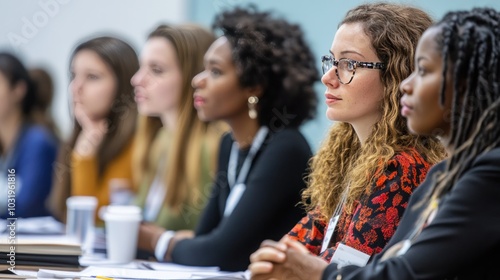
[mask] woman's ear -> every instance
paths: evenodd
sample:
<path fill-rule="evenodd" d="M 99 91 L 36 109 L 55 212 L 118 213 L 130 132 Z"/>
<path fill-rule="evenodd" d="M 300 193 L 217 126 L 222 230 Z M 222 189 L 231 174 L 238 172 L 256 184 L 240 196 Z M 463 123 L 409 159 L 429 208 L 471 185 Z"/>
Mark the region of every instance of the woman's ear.
<path fill-rule="evenodd" d="M 263 90 L 261 86 L 259 85 L 256 86 L 247 88 L 246 91 L 247 98 L 251 96 L 255 96 L 259 98 L 261 98 L 263 94 Z"/>

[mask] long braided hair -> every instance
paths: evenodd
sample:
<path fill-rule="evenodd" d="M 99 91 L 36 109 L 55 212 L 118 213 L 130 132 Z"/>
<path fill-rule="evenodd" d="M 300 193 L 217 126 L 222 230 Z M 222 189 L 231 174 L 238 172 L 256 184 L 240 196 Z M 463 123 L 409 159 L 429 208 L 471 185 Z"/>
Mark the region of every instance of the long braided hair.
<path fill-rule="evenodd" d="M 428 195 L 432 199 L 426 201 L 436 201 L 448 192 L 478 156 L 500 145 L 500 59 L 500 13 L 490 8 L 476 8 L 471 11 L 449 12 L 436 26 L 442 30 L 441 34 L 436 38 L 438 49 L 442 55 L 443 67 L 440 97 L 440 103 L 445 104 L 445 92 L 447 84 L 453 87 L 450 131 L 447 146 L 451 147 L 452 151 L 444 172 L 438 174 L 434 177 L 435 187 Z M 421 222 L 425 222 L 433 207 L 432 202 L 421 216 Z"/>

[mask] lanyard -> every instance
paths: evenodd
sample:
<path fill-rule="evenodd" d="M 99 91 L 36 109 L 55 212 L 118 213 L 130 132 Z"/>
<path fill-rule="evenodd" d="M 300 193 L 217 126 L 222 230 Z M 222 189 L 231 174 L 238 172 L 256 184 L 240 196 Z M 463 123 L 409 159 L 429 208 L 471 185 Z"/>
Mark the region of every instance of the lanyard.
<path fill-rule="evenodd" d="M 165 180 L 163 180 L 166 161 L 164 157 L 162 157 L 159 162 L 154 179 L 150 186 L 144 203 L 143 214 L 143 219 L 149 222 L 153 222 L 157 219 L 162 207 L 167 193 L 167 187 L 165 184 Z"/>
<path fill-rule="evenodd" d="M 224 211 L 224 217 L 228 217 L 232 212 L 238 203 L 246 189 L 246 185 L 244 183 L 246 179 L 253 160 L 256 154 L 262 146 L 267 135 L 268 131 L 267 127 L 263 126 L 258 131 L 247 156 L 246 157 L 236 180 L 236 173 L 238 158 L 238 150 L 239 148 L 237 142 L 233 143 L 229 161 L 228 170 L 228 182 L 231 189 L 229 194 L 226 200 L 226 205 Z"/>
<path fill-rule="evenodd" d="M 322 244 L 321 252 L 323 252 L 327 249 L 337 224 L 341 211 L 344 206 L 347 199 L 347 198 L 349 187 L 347 187 L 344 191 L 342 195 L 341 201 L 338 203 L 328 225 L 327 231 L 324 236 L 324 238 Z"/>
<path fill-rule="evenodd" d="M 253 160 L 256 154 L 260 149 L 267 135 L 269 129 L 263 125 L 257 133 L 255 138 L 252 144 L 248 154 L 245 159 L 236 180 L 236 173 L 238 158 L 238 143 L 235 141 L 232 146 L 229 162 L 228 169 L 228 182 L 231 189 L 234 185 L 243 183 L 246 179 Z"/>

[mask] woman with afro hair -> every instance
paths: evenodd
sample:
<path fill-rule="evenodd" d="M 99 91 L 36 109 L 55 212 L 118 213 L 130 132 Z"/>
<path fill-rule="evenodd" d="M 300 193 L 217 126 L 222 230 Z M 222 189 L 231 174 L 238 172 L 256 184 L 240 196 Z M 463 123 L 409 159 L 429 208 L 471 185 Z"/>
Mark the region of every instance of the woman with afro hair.
<path fill-rule="evenodd" d="M 275 19 L 270 13 L 257 11 L 253 8 L 247 9 L 238 8 L 219 14 L 213 26 L 224 34 L 211 45 L 204 57 L 204 71 L 193 78 L 192 84 L 195 89 L 194 104 L 200 118 L 205 121 L 222 120 L 230 126 L 231 131 L 221 141 L 218 160 L 218 167 L 212 192 L 206 194 L 210 198 L 196 231 L 166 231 L 160 228 L 151 233 L 152 247 L 157 259 L 186 265 L 203 266 L 217 266 L 226 271 L 244 270 L 248 266 L 250 254 L 257 249 L 262 241 L 269 238 L 277 239 L 284 235 L 304 213 L 299 204 L 301 191 L 306 187 L 304 179 L 308 166 L 308 161 L 312 155 L 309 145 L 298 129 L 301 124 L 314 116 L 317 102 L 313 86 L 319 77 L 312 54 L 304 39 L 300 27 L 281 19 Z"/>

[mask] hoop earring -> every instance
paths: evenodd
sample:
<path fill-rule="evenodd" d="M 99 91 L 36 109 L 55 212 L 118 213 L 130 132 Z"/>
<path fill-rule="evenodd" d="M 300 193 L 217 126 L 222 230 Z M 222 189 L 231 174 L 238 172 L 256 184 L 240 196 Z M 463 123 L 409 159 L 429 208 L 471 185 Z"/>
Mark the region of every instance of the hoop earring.
<path fill-rule="evenodd" d="M 250 96 L 248 99 L 248 105 L 249 111 L 248 113 L 250 118 L 252 119 L 256 119 L 258 115 L 256 108 L 256 106 L 259 101 L 258 97 L 254 96 Z"/>

